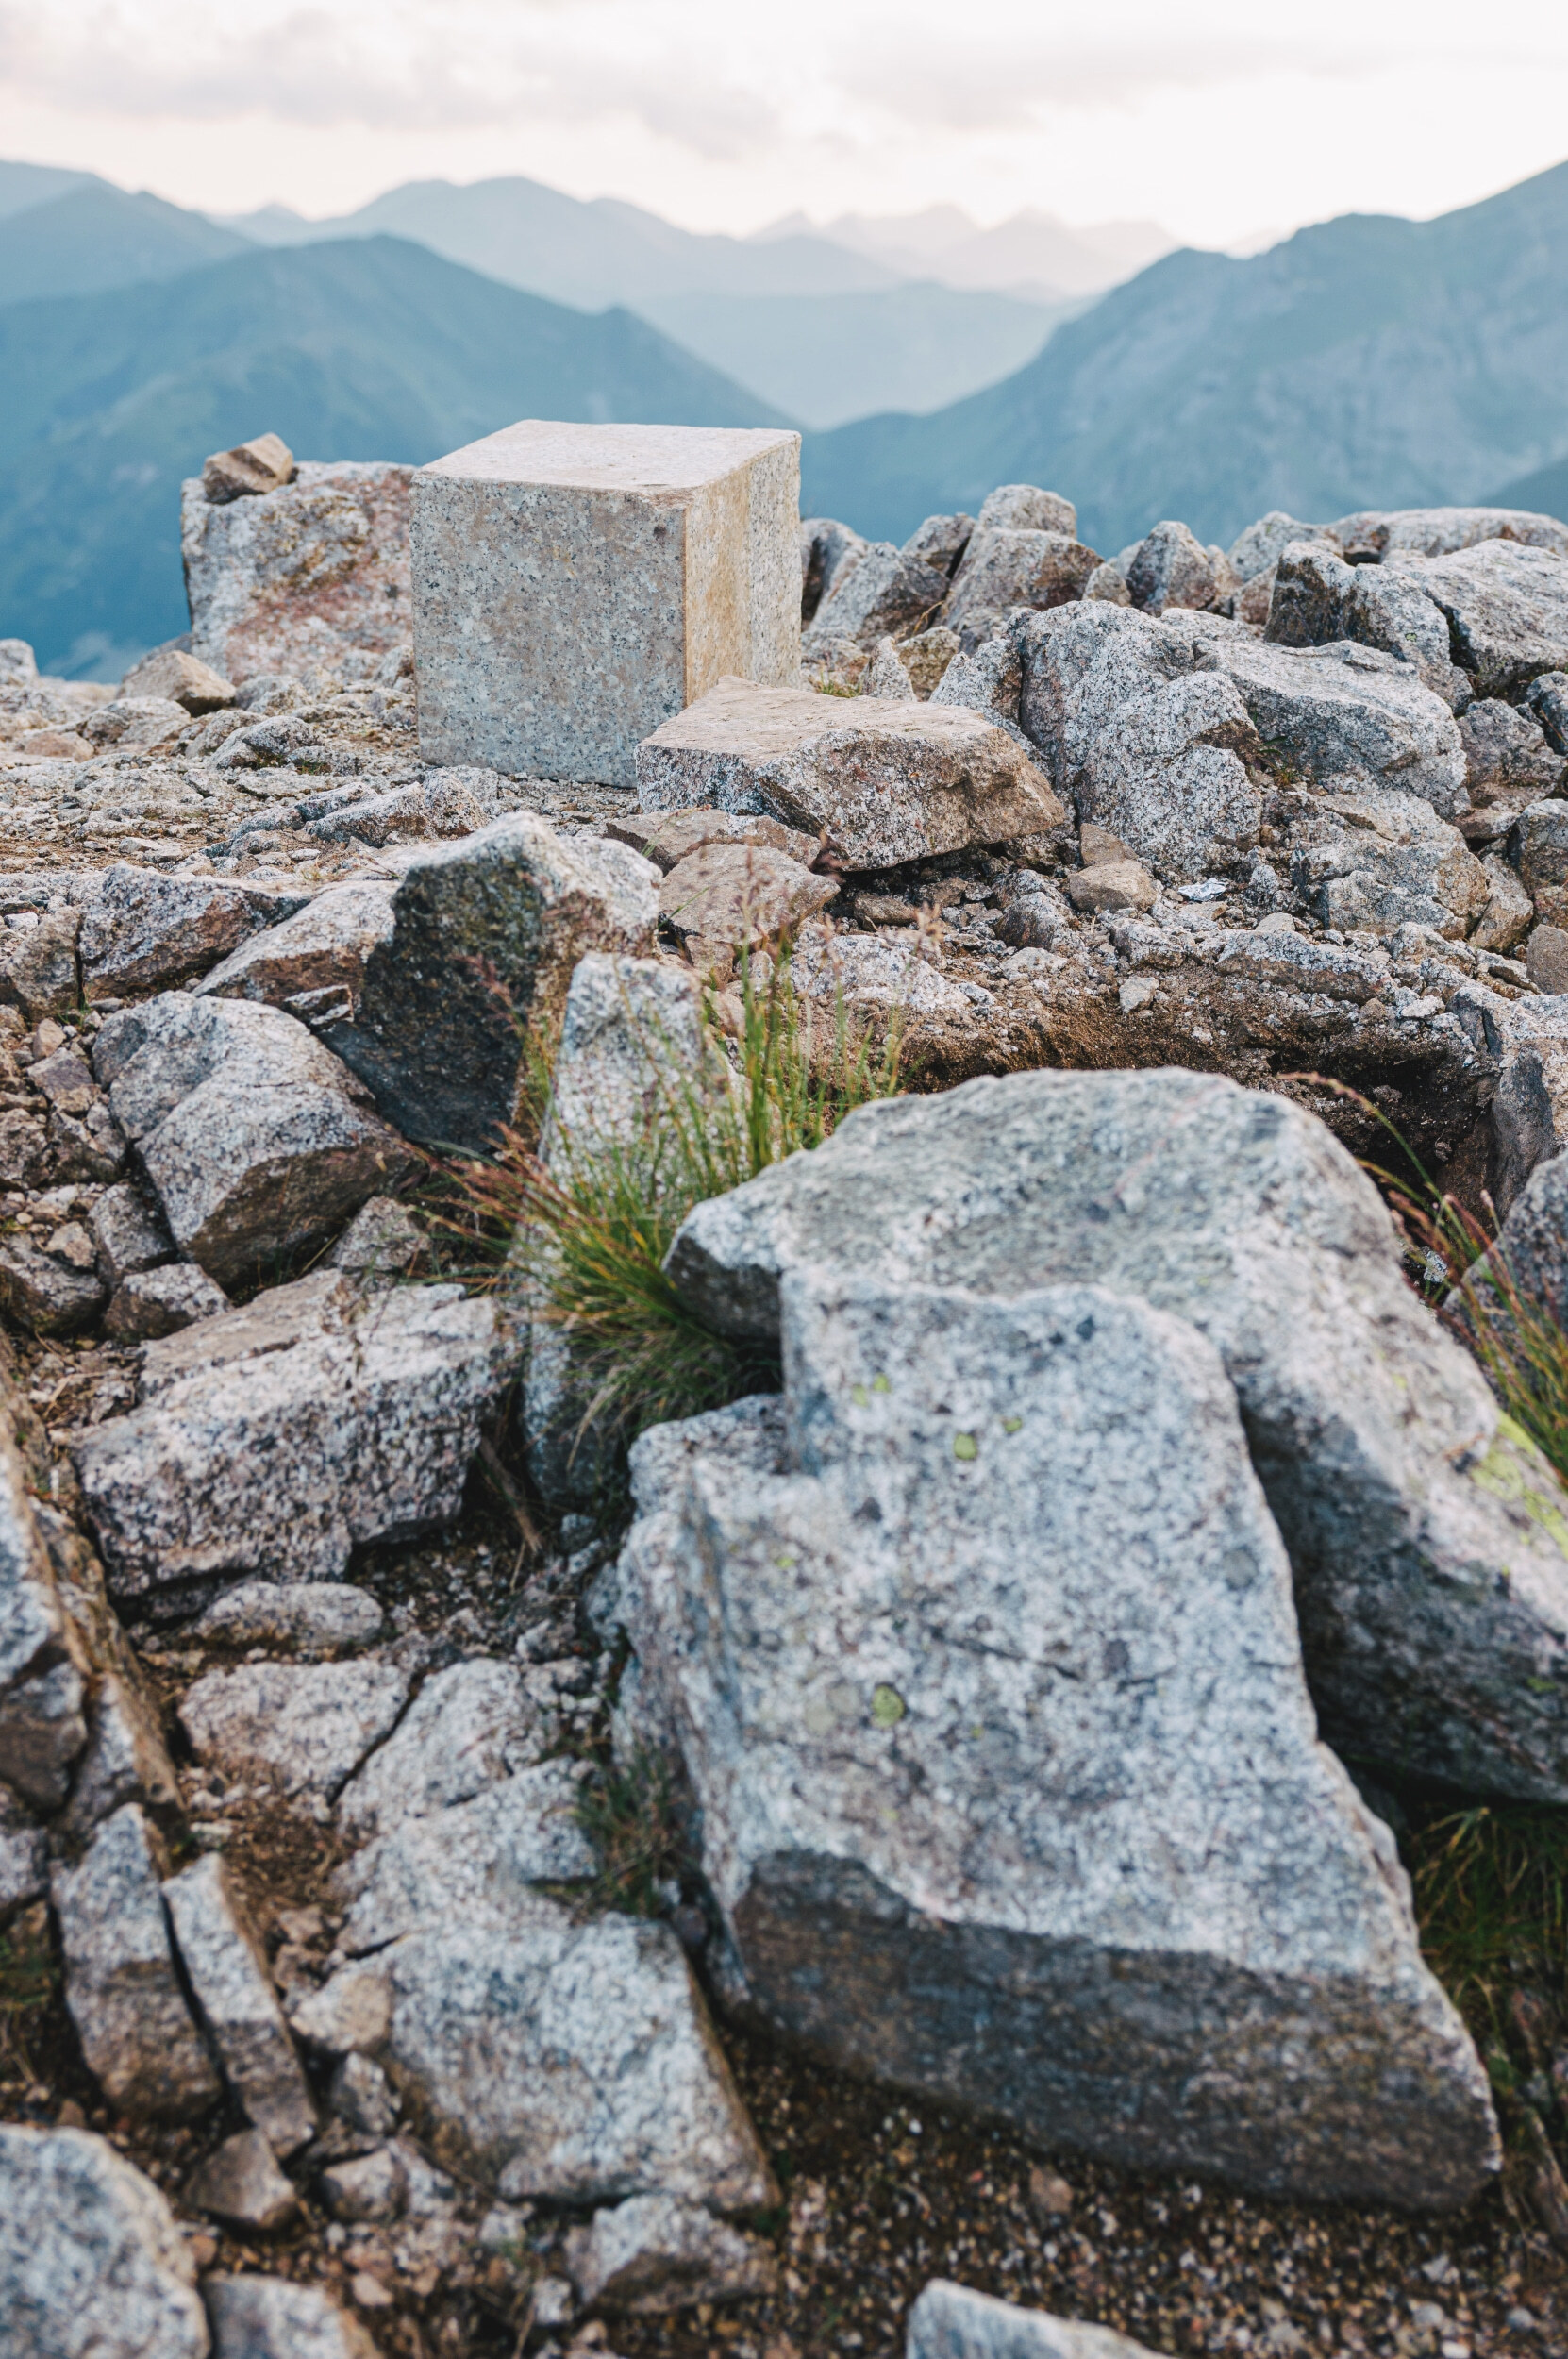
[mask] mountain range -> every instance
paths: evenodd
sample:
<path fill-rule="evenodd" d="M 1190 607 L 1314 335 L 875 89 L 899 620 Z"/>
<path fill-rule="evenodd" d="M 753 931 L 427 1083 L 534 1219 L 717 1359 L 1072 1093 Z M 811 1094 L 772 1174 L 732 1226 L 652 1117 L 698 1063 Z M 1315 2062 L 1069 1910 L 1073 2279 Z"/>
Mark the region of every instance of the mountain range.
<path fill-rule="evenodd" d="M 1057 330 L 1035 359 L 998 384 L 926 415 L 876 415 L 807 440 L 803 501 L 876 536 L 903 539 L 926 513 L 974 508 L 993 485 L 1016 479 L 1056 488 L 1076 499 L 1081 535 L 1110 554 L 1165 516 L 1185 519 L 1205 541 L 1227 541 L 1248 521 L 1275 508 L 1315 520 L 1367 507 L 1550 497 L 1560 511 L 1568 444 L 1568 163 L 1477 204 L 1426 222 L 1353 214 L 1306 229 L 1250 259 L 1185 250 L 1166 256 Z"/>

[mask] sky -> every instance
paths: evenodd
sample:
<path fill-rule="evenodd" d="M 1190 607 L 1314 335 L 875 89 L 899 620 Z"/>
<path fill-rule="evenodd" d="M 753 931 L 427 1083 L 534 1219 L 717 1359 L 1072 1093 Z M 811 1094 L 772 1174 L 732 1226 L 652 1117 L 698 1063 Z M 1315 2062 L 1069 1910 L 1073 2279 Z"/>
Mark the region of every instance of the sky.
<path fill-rule="evenodd" d="M 347 210 L 401 180 L 522 173 L 583 197 L 626 197 L 689 227 L 745 233 L 798 208 L 821 222 L 842 210 L 892 214 L 950 201 L 988 224 L 1032 206 L 1076 223 L 1153 218 L 1187 243 L 1222 246 L 1356 209 L 1428 216 L 1486 195 L 1568 157 L 1568 8 L 1535 0 L 1315 0 L 1310 11 L 1231 0 L 0 0 L 0 157 L 83 167 L 192 207 L 236 212 L 276 199 L 314 216 Z"/>

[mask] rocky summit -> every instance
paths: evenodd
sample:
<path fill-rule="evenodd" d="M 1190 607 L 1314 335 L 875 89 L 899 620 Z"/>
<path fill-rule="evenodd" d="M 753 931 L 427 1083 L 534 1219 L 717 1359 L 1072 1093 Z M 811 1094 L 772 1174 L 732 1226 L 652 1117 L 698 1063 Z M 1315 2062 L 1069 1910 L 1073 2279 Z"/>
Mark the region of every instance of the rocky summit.
<path fill-rule="evenodd" d="M 712 2359 L 892 2352 L 930 2359 L 1168 2359 L 1195 2351 L 1500 2359 L 1568 2338 L 1568 2008 L 1543 1868 L 1568 1809 L 1568 1496 L 1560 1478 L 1568 1096 L 1568 525 L 1505 508 L 1260 517 L 1224 549 L 1168 518 L 1115 554 L 1089 546 L 1063 493 L 1013 483 L 892 544 L 798 510 L 789 432 L 529 424 L 415 469 L 296 461 L 272 432 L 209 457 L 182 501 L 192 631 L 104 686 L 41 677 L 23 642 L 0 644 L 0 2333 L 15 2359 Z"/>

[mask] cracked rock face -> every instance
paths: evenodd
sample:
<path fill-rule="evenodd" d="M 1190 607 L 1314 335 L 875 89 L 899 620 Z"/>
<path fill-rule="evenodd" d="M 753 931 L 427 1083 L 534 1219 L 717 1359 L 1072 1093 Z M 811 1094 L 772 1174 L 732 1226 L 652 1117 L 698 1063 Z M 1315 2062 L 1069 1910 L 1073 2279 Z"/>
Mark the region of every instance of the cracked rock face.
<path fill-rule="evenodd" d="M 260 1663 L 205 1673 L 187 1692 L 179 1715 L 198 1761 L 219 1766 L 229 1776 L 272 1782 L 284 1794 L 334 1799 L 367 1754 L 394 1726 L 409 1693 L 408 1673 L 385 1657 L 366 1656 L 350 1663 L 301 1665 Z"/>
<path fill-rule="evenodd" d="M 695 1210 L 677 1235 L 668 1265 L 690 1300 L 730 1333 L 776 1334 L 779 1280 L 792 1270 L 853 1271 L 1000 1293 L 1073 1279 L 1104 1283 L 1193 1321 L 1217 1344 L 1238 1391 L 1254 1460 L 1291 1552 L 1309 1680 L 1329 1742 L 1476 1792 L 1568 1798 L 1568 1504 L 1548 1466 L 1506 1430 L 1479 1370 L 1404 1285 L 1393 1224 L 1371 1184 L 1320 1123 L 1280 1099 L 1176 1069 L 1100 1075 L 1032 1073 L 857 1112 L 825 1146 Z M 1271 956 L 1298 939 L 1283 934 L 1260 944 Z"/>
<path fill-rule="evenodd" d="M 339 1801 L 339 1824 L 357 1842 L 390 1834 L 406 1819 L 425 1816 L 460 1802 L 539 1758 L 549 1734 L 515 1665 L 478 1658 L 453 1665 L 428 1679 L 397 1730 L 350 1782 Z"/>
<path fill-rule="evenodd" d="M 1196 2168 L 1263 2190 L 1423 2203 L 1463 2201 L 1497 2165 L 1487 2081 L 1457 2015 L 1421 1961 L 1406 1883 L 1391 1841 L 1318 1737 L 1296 1640 L 1288 1560 L 1249 1460 L 1233 1393 L 1214 1347 L 1183 1321 L 1097 1287 L 1009 1288 L 1009 1299 L 819 1269 L 780 1281 L 787 1423 L 782 1462 L 764 1475 L 698 1448 L 672 1470 L 661 1428 L 632 1453 L 642 1519 L 617 1574 L 621 1607 L 647 1690 L 676 1743 L 698 1801 L 705 1864 L 754 2002 L 780 2028 L 883 2080 L 1000 2113 L 1038 2134 L 1131 2167 Z"/>
<path fill-rule="evenodd" d="M 219 2093 L 218 2078 L 179 1984 L 159 1885 L 164 1867 L 153 1832 L 139 1807 L 128 1803 L 102 1825 L 79 1866 L 57 1866 L 51 1886 L 66 1965 L 66 2001 L 80 2038 L 84 2057 L 114 2106 L 132 2115 L 175 2120 L 200 2114 Z"/>
<path fill-rule="evenodd" d="M 0 2130 L 0 2310 L 9 2359 L 206 2359 L 210 2346 L 192 2261 L 167 2200 L 152 2182 L 117 2155 L 105 2139 L 83 2132 L 3 2126 Z"/>
<path fill-rule="evenodd" d="M 1503 696 L 1526 689 L 1537 676 L 1568 666 L 1568 553 L 1503 540 L 1489 540 L 1434 559 L 1402 552 L 1388 561 L 1424 592 L 1447 620 L 1456 657 L 1472 678 L 1475 692 L 1480 697 Z"/>

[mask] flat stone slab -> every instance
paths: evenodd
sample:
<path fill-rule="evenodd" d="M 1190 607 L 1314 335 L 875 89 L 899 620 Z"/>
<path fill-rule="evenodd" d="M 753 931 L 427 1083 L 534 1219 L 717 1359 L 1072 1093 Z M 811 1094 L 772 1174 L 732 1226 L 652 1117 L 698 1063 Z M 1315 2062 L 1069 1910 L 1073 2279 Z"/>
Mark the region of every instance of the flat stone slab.
<path fill-rule="evenodd" d="M 262 1664 L 209 1671 L 192 1683 L 180 1707 L 180 1718 L 199 1762 L 217 1765 L 232 1777 L 275 1785 L 285 1795 L 334 1799 L 372 1748 L 391 1732 L 407 1700 L 409 1678 L 398 1664 L 377 1655 L 348 1663 L 307 1665 Z"/>
<path fill-rule="evenodd" d="M 525 1888 L 539 1883 L 581 1882 L 593 1876 L 598 1861 L 575 1816 L 585 1767 L 581 1763 L 560 1760 L 542 1763 L 492 1785 L 470 1800 L 407 1822 L 354 1855 L 339 1873 L 339 1893 L 351 1903 L 339 1943 L 351 1956 L 376 1949 L 409 1933 L 456 1924 L 505 1932 L 516 1919 Z"/>
<path fill-rule="evenodd" d="M 639 801 L 645 811 L 705 806 L 771 817 L 812 838 L 825 837 L 844 865 L 866 869 L 1049 830 L 1066 819 L 1066 810 L 1022 744 L 984 716 L 962 707 L 879 698 L 845 700 L 797 688 L 765 687 L 727 678 L 702 699 L 649 735 L 636 754 Z"/>
<path fill-rule="evenodd" d="M 631 783 L 637 743 L 730 672 L 770 682 L 794 678 L 800 660 L 798 516 L 799 436 L 790 431 L 524 421 L 427 465 L 416 475 L 411 529 L 415 646 L 422 754 L 436 763 L 483 762 L 514 774 Z"/>

